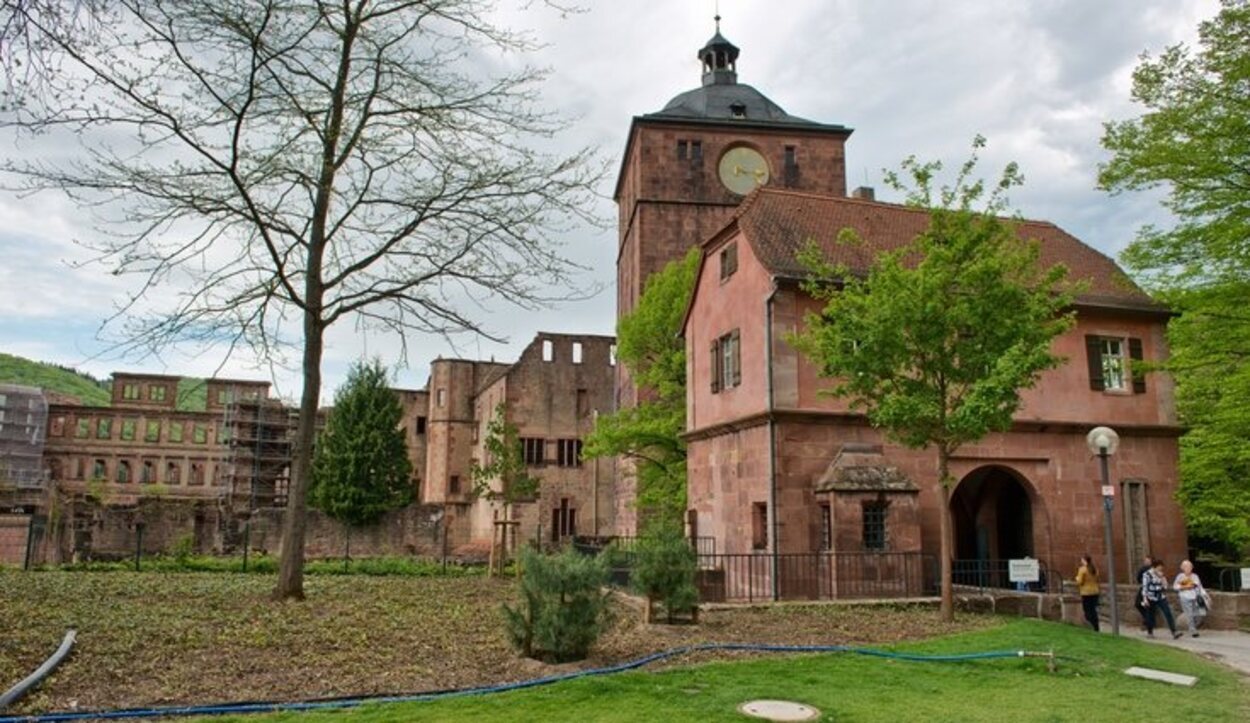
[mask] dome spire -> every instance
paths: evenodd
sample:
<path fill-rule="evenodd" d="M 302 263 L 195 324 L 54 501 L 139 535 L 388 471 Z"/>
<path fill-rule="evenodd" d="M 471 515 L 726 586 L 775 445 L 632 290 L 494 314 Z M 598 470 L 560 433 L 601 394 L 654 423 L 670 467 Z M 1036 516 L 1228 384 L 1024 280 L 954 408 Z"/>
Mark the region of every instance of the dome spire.
<path fill-rule="evenodd" d="M 713 36 L 697 54 L 702 63 L 702 82 L 703 86 L 725 84 L 736 84 L 737 80 L 736 69 L 736 61 L 739 54 L 739 49 L 721 35 L 720 28 L 721 17 L 718 9 L 714 17 L 715 27 L 715 32 Z"/>

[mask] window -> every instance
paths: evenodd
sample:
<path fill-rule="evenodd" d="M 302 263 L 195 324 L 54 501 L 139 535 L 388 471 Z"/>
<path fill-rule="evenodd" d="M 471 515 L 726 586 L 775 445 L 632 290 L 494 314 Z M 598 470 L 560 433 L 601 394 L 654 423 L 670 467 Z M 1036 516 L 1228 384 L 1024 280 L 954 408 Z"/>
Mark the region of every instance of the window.
<path fill-rule="evenodd" d="M 117 468 L 116 481 L 123 484 L 131 482 L 131 469 L 129 461 L 123 460 L 118 462 Z"/>
<path fill-rule="evenodd" d="M 70 459 L 70 479 L 76 480 L 80 480 L 84 478 L 84 473 L 86 465 L 85 459 L 76 457 Z"/>
<path fill-rule="evenodd" d="M 50 425 L 50 430 L 49 434 L 52 436 L 63 436 L 65 432 L 65 416 L 56 416 L 52 418 Z"/>
<path fill-rule="evenodd" d="M 205 425 L 196 423 L 193 427 L 193 442 L 196 444 L 207 444 L 208 431 Z"/>
<path fill-rule="evenodd" d="M 168 434 L 168 438 L 170 442 L 179 443 L 183 442 L 184 430 L 184 423 L 180 422 L 172 422 L 169 427 Z"/>
<path fill-rule="evenodd" d="M 75 437 L 78 438 L 87 438 L 90 434 L 90 420 L 86 418 L 79 418 L 76 420 Z"/>
<path fill-rule="evenodd" d="M 140 399 L 140 387 L 135 384 L 124 384 L 122 390 L 122 398 L 125 400 L 136 400 Z"/>
<path fill-rule="evenodd" d="M 684 140 L 677 140 L 677 156 L 678 160 L 686 160 L 688 157 L 688 141 Z"/>
<path fill-rule="evenodd" d="M 148 420 L 145 425 L 145 441 L 150 442 L 158 442 L 160 437 L 160 422 L 156 420 Z"/>
<path fill-rule="evenodd" d="M 554 358 L 554 346 L 552 341 L 548 340 L 543 340 L 542 345 L 542 361 L 547 362 L 552 362 Z"/>
<path fill-rule="evenodd" d="M 583 359 L 583 346 L 581 342 L 573 342 L 572 347 L 572 364 L 581 364 Z"/>
<path fill-rule="evenodd" d="M 690 142 L 690 146 L 691 160 L 695 162 L 701 162 L 703 157 L 701 141 L 695 140 Z"/>
<path fill-rule="evenodd" d="M 752 504 L 752 516 L 751 520 L 752 532 L 752 548 L 758 550 L 766 549 L 768 545 L 768 508 L 766 503 L 760 502 Z"/>
<path fill-rule="evenodd" d="M 461 481 L 459 475 L 451 475 L 449 481 L 449 485 L 448 489 L 450 494 L 459 494 L 461 491 Z"/>
<path fill-rule="evenodd" d="M 736 242 L 727 245 L 720 253 L 720 278 L 723 282 L 736 272 L 738 263 L 737 248 Z"/>
<path fill-rule="evenodd" d="M 563 467 L 577 467 L 581 466 L 582 460 L 582 441 L 579 439 L 561 439 L 557 441 L 557 449 L 558 453 L 557 460 L 558 466 Z"/>
<path fill-rule="evenodd" d="M 797 161 L 795 146 L 790 145 L 784 147 L 784 183 L 788 188 L 797 184 L 799 172 Z"/>
<path fill-rule="evenodd" d="M 611 344 L 609 347 L 609 366 L 615 366 L 617 358 L 617 349 L 616 344 Z"/>
<path fill-rule="evenodd" d="M 821 503 L 819 507 L 820 513 L 820 525 L 819 542 L 821 551 L 828 551 L 832 550 L 832 518 L 831 505 L 828 503 Z"/>
<path fill-rule="evenodd" d="M 107 465 L 104 459 L 95 459 L 93 465 L 92 476 L 92 480 L 102 481 L 107 479 Z"/>
<path fill-rule="evenodd" d="M 228 404 L 231 401 L 232 397 L 231 391 L 226 389 L 218 389 L 216 395 L 216 403 L 220 405 Z"/>
<path fill-rule="evenodd" d="M 120 438 L 125 441 L 132 441 L 135 439 L 136 431 L 136 421 L 132 419 L 122 419 Z"/>
<path fill-rule="evenodd" d="M 204 484 L 204 462 L 191 462 L 190 469 L 189 484 L 200 486 Z"/>
<path fill-rule="evenodd" d="M 730 104 L 731 113 L 733 118 L 740 119 L 746 118 L 746 105 L 741 102 L 735 102 Z"/>
<path fill-rule="evenodd" d="M 166 386 L 162 385 L 153 385 L 148 388 L 149 400 L 155 402 L 162 402 L 166 400 L 167 390 Z"/>
<path fill-rule="evenodd" d="M 441 407 L 445 407 L 446 401 L 445 389 L 441 388 L 437 390 L 436 398 L 437 396 L 437 406 L 441 408 Z"/>
<path fill-rule="evenodd" d="M 711 378 L 711 392 L 715 393 L 740 385 L 741 381 L 740 348 L 740 338 L 738 329 L 722 336 L 713 342 L 711 346 L 710 374 Z"/>
<path fill-rule="evenodd" d="M 415 434 L 418 435 L 424 435 L 426 432 L 426 428 L 427 418 L 423 416 L 419 416 L 416 421 Z"/>
<path fill-rule="evenodd" d="M 865 550 L 884 550 L 886 546 L 886 521 L 887 503 L 881 502 L 872 502 L 863 504 L 862 527 L 862 542 Z"/>
<path fill-rule="evenodd" d="M 99 439 L 111 439 L 111 419 L 100 419 L 97 423 L 97 430 L 96 437 Z"/>
<path fill-rule="evenodd" d="M 1146 389 L 1146 381 L 1143 373 L 1133 374 L 1129 361 L 1138 362 L 1143 361 L 1143 349 L 1141 339 L 1091 335 L 1086 337 L 1087 357 L 1091 389 L 1097 391 L 1127 391 L 1131 388 L 1133 393 L 1144 393 Z"/>
<path fill-rule="evenodd" d="M 180 462 L 167 462 L 165 480 L 167 484 L 176 485 L 181 484 L 181 475 L 182 467 Z"/>
<path fill-rule="evenodd" d="M 539 438 L 520 438 L 524 462 L 528 465 L 535 466 L 540 466 L 544 464 L 545 460 L 545 439 Z"/>
<path fill-rule="evenodd" d="M 7 404 L 7 395 L 3 394 L 0 394 L 0 407 L 6 406 Z"/>
<path fill-rule="evenodd" d="M 155 463 L 150 460 L 143 460 L 140 475 L 140 483 L 145 484 L 151 484 L 156 482 L 155 471 Z"/>
<path fill-rule="evenodd" d="M 561 498 L 560 506 L 552 509 L 551 542 L 558 542 L 576 535 L 576 510 L 570 506 L 568 498 Z"/>

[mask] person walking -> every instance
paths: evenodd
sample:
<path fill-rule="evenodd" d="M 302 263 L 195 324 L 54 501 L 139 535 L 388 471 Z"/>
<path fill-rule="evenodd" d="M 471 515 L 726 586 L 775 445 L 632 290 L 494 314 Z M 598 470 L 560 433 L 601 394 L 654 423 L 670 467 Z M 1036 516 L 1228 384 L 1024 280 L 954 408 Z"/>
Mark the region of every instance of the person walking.
<path fill-rule="evenodd" d="M 1199 576 L 1193 572 L 1193 565 L 1191 561 L 1185 559 L 1181 564 L 1181 571 L 1176 577 L 1172 585 L 1173 589 L 1177 591 L 1182 611 L 1186 616 L 1189 633 L 1194 637 L 1199 637 L 1198 628 L 1205 617 L 1209 606 L 1209 597 L 1203 587 Z"/>
<path fill-rule="evenodd" d="M 1139 589 L 1134 599 L 1134 607 L 1137 609 L 1142 620 L 1142 627 L 1143 631 L 1150 629 L 1153 627 L 1148 621 L 1148 617 L 1152 617 L 1149 607 L 1146 603 L 1144 594 L 1145 590 L 1143 581 L 1145 574 L 1153 568 L 1154 562 L 1150 556 L 1143 557 L 1143 565 L 1137 569 L 1134 579 L 1138 581 L 1139 585 Z"/>
<path fill-rule="evenodd" d="M 1097 569 L 1090 556 L 1086 554 L 1081 557 L 1080 564 L 1075 580 L 1080 594 L 1085 619 L 1096 633 L 1100 630 L 1099 616 L 1098 611 L 1100 591 Z"/>
<path fill-rule="evenodd" d="M 1148 609 L 1146 617 L 1147 635 L 1153 638 L 1156 621 L 1156 611 L 1161 611 L 1174 639 L 1180 637 L 1181 633 L 1176 630 L 1175 620 L 1167 598 L 1167 580 L 1165 576 L 1163 562 L 1155 559 L 1153 567 L 1143 574 L 1142 581 L 1143 595 Z"/>

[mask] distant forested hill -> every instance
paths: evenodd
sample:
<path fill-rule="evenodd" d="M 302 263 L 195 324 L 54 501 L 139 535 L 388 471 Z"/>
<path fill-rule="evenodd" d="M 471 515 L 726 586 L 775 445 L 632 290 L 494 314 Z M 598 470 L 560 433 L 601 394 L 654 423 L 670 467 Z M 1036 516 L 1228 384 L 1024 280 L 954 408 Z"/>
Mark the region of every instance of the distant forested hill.
<path fill-rule="evenodd" d="M 18 356 L 0 353 L 0 383 L 8 383 L 39 387 L 56 392 L 77 397 L 85 404 L 95 406 L 107 406 L 110 402 L 111 395 L 108 381 L 97 379 L 87 374 L 63 366 L 29 360 Z"/>

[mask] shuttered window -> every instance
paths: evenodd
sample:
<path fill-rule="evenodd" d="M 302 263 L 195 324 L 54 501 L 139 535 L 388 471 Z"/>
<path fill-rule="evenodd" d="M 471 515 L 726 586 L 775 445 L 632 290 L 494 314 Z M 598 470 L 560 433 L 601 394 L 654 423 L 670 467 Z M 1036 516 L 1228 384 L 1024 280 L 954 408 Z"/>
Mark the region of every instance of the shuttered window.
<path fill-rule="evenodd" d="M 1089 335 L 1085 337 L 1090 388 L 1096 391 L 1127 391 L 1131 388 L 1132 392 L 1138 394 L 1146 392 L 1146 380 L 1143 372 L 1139 371 L 1134 372 L 1129 362 L 1143 362 L 1143 346 L 1140 338 L 1127 338 Z"/>
<path fill-rule="evenodd" d="M 736 329 L 731 332 L 720 337 L 711 344 L 710 364 L 711 390 L 714 393 L 741 385 L 740 332 Z"/>

